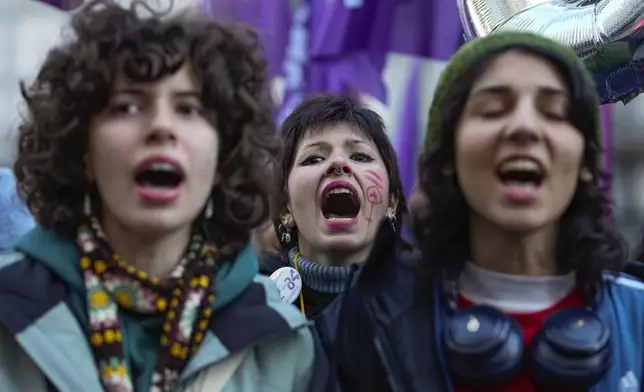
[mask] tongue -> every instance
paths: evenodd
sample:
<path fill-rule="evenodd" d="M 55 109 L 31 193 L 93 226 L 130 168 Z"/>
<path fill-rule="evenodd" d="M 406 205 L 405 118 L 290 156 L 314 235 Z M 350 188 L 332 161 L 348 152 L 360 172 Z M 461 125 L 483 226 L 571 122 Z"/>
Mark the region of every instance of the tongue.
<path fill-rule="evenodd" d="M 505 198 L 517 202 L 527 202 L 534 201 L 537 197 L 538 188 L 535 184 L 527 182 L 520 182 L 510 181 L 502 184 L 502 192 Z"/>

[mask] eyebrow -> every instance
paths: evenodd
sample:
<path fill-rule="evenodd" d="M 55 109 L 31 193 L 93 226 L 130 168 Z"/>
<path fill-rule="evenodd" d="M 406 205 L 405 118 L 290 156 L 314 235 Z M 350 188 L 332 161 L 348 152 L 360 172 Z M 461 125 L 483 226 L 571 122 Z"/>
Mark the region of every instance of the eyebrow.
<path fill-rule="evenodd" d="M 319 141 L 317 142 L 313 142 L 305 145 L 303 149 L 320 148 L 329 148 L 330 146 L 329 142 L 323 141 Z M 364 145 L 368 145 L 368 144 L 361 140 L 357 139 L 347 139 L 344 143 L 345 148 L 346 147 L 353 147 L 353 146 L 362 144 Z"/>
<path fill-rule="evenodd" d="M 496 86 L 488 86 L 477 89 L 472 92 L 471 96 L 474 97 L 482 95 L 502 95 L 506 94 L 511 93 L 513 89 L 509 86 L 505 85 L 498 85 Z M 539 86 L 538 89 L 539 93 L 544 95 L 551 96 L 560 96 L 567 97 L 568 93 L 564 89 L 548 86 Z"/>
<path fill-rule="evenodd" d="M 115 88 L 113 94 L 114 95 L 122 95 L 143 96 L 148 95 L 151 93 L 150 89 L 145 88 L 129 87 L 122 87 L 120 88 Z M 188 90 L 181 90 L 173 91 L 172 94 L 173 96 L 181 98 L 193 98 L 200 99 L 201 95 L 198 91 L 190 89 Z"/>

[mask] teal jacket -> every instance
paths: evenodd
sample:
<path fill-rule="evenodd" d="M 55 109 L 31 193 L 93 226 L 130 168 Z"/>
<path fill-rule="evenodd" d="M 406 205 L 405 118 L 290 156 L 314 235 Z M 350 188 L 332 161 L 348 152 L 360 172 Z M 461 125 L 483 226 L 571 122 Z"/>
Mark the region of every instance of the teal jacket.
<path fill-rule="evenodd" d="M 0 255 L 0 392 L 101 392 L 102 389 L 88 338 L 88 320 L 85 304 L 85 289 L 79 262 L 80 254 L 74 242 L 63 238 L 48 230 L 36 227 L 17 243 L 15 252 Z M 276 286 L 270 280 L 258 275 L 258 262 L 251 247 L 240 252 L 234 261 L 226 262 L 217 272 L 214 282 L 216 300 L 207 334 L 198 350 L 181 374 L 179 391 L 192 392 L 212 391 L 233 392 L 251 391 L 290 392 L 323 390 L 327 377 L 326 361 L 305 318 L 293 307 L 281 302 Z M 124 350 L 128 358 L 137 392 L 147 392 L 158 349 L 157 330 L 162 322 L 129 318 L 123 313 L 120 323 L 124 336 Z"/>

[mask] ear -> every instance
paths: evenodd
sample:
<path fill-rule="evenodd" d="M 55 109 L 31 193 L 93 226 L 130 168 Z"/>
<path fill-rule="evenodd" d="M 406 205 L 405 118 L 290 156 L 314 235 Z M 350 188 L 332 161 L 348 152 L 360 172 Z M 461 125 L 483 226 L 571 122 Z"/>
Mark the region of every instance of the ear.
<path fill-rule="evenodd" d="M 399 197 L 391 195 L 389 199 L 388 214 L 390 211 L 391 215 L 395 216 L 397 211 L 398 205 L 398 198 Z"/>
<path fill-rule="evenodd" d="M 286 208 L 284 213 L 281 214 L 280 220 L 282 224 L 285 227 L 289 229 L 293 229 L 295 226 L 295 221 L 291 212 Z"/>

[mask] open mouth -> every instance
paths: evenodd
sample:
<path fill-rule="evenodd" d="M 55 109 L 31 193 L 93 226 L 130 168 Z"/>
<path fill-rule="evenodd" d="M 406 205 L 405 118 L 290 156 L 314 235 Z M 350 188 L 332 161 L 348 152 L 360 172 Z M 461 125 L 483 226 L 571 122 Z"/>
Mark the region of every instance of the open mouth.
<path fill-rule="evenodd" d="M 504 162 L 497 170 L 497 176 L 503 184 L 523 185 L 528 186 L 539 187 L 543 181 L 544 177 L 544 172 L 542 166 L 537 162 L 531 159 L 512 159 Z"/>
<path fill-rule="evenodd" d="M 347 187 L 337 186 L 326 190 L 322 197 L 322 213 L 326 220 L 352 220 L 356 218 L 360 210 L 360 204 L 354 190 Z"/>
<path fill-rule="evenodd" d="M 171 162 L 166 161 L 162 162 L 156 161 L 141 165 L 137 171 L 135 178 L 136 183 L 141 186 L 154 189 L 173 189 L 178 187 L 183 181 L 185 176 L 181 167 Z"/>

